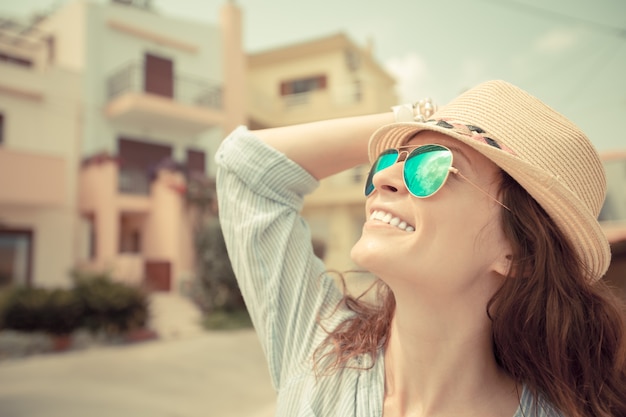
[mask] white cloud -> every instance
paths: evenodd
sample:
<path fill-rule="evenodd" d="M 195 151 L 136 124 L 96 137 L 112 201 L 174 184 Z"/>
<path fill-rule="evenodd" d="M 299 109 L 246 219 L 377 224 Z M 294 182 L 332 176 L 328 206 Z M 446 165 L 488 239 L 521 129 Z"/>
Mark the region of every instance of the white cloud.
<path fill-rule="evenodd" d="M 408 53 L 402 57 L 392 58 L 386 61 L 384 65 L 385 67 L 397 81 L 396 90 L 400 102 L 405 102 L 414 101 L 416 96 L 422 95 L 425 90 L 428 69 L 426 63 L 420 56 L 414 53 Z"/>
<path fill-rule="evenodd" d="M 460 66 L 461 72 L 461 80 L 473 84 L 477 80 L 484 78 L 484 75 L 487 71 L 487 67 L 486 63 L 482 60 L 474 58 L 468 58 L 463 61 Z"/>
<path fill-rule="evenodd" d="M 536 52 L 549 54 L 563 51 L 575 46 L 578 39 L 577 31 L 564 29 L 553 29 L 537 39 L 534 44 L 534 49 Z"/>

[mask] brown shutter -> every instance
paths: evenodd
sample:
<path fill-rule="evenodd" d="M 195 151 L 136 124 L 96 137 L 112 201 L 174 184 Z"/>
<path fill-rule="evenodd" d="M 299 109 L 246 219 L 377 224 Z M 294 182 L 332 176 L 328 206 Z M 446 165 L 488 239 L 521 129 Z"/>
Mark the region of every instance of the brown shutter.
<path fill-rule="evenodd" d="M 206 157 L 203 151 L 191 149 L 187 149 L 187 168 L 189 173 L 200 174 L 204 175 L 206 172 Z"/>
<path fill-rule="evenodd" d="M 168 59 L 149 54 L 145 54 L 145 65 L 144 69 L 145 73 L 145 92 L 167 97 L 173 98 L 174 92 L 174 79 L 173 62 Z"/>

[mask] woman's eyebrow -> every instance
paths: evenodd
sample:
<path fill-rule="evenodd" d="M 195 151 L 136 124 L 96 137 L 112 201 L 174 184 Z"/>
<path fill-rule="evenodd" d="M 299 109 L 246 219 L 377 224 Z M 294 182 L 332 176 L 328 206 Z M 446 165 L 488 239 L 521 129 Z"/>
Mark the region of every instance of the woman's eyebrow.
<path fill-rule="evenodd" d="M 466 155 L 462 149 L 457 147 L 453 145 L 446 145 L 454 154 L 458 155 L 465 160 L 466 164 L 471 168 L 472 166 L 471 159 Z"/>

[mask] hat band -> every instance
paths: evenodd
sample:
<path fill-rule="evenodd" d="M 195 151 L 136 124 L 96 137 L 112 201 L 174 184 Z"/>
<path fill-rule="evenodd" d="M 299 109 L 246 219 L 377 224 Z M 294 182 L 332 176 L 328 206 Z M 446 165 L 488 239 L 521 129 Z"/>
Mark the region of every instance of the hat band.
<path fill-rule="evenodd" d="M 485 130 L 475 125 L 471 125 L 461 122 L 448 119 L 431 119 L 424 122 L 424 124 L 433 125 L 447 129 L 449 129 L 456 133 L 470 138 L 477 141 L 499 149 L 514 156 L 518 156 L 512 149 L 492 138 L 488 134 Z"/>

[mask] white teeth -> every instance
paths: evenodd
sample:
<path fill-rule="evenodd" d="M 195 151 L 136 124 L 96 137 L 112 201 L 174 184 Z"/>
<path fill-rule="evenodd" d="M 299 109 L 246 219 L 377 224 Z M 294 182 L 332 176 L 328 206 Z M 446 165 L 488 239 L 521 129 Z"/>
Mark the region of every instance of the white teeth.
<path fill-rule="evenodd" d="M 412 232 L 416 229 L 414 227 L 409 225 L 404 221 L 397 217 L 395 217 L 391 214 L 383 211 L 374 210 L 370 217 L 371 220 L 378 220 L 391 225 L 405 231 Z"/>

